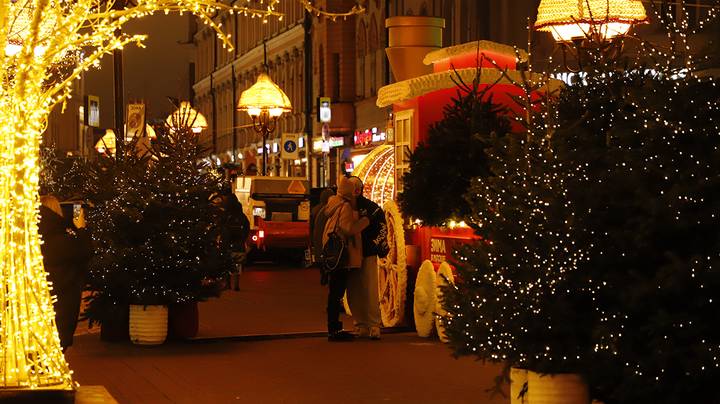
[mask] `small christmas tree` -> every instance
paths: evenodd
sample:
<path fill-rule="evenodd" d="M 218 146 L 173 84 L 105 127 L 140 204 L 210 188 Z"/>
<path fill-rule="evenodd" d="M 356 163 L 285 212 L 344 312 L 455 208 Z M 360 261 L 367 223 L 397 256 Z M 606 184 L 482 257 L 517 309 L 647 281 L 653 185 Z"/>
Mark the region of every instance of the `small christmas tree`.
<path fill-rule="evenodd" d="M 128 153 L 119 159 L 104 158 L 90 171 L 89 198 L 93 205 L 88 218 L 89 227 L 97 245 L 90 271 L 89 288 L 93 291 L 86 313 L 91 320 L 100 322 L 111 308 L 130 304 L 169 304 L 201 300 L 215 293 L 214 282 L 225 277 L 233 267 L 229 252 L 221 248 L 220 237 L 221 212 L 210 197 L 221 190 L 222 178 L 208 171 L 201 159 L 203 151 L 198 144 L 197 136 L 188 129 L 176 128 L 172 131 L 166 128 L 157 130 L 158 137 L 145 153 L 136 138 L 127 146 L 127 150 L 140 150 L 140 153 Z"/>
<path fill-rule="evenodd" d="M 469 215 L 471 209 L 462 197 L 467 190 L 473 177 L 487 175 L 489 167 L 485 151 L 492 136 L 503 138 L 510 130 L 510 121 L 504 108 L 494 103 L 489 93 L 490 87 L 479 88 L 478 79 L 469 84 L 459 84 L 456 97 L 444 109 L 444 118 L 431 126 L 427 141 L 418 145 L 410 157 L 410 170 L 404 177 L 404 191 L 398 196 L 400 205 L 404 214 L 422 220 L 425 225 L 442 225 L 451 218 L 462 219 Z"/>
<path fill-rule="evenodd" d="M 113 313 L 125 310 L 131 301 L 130 288 L 131 281 L 129 268 L 142 264 L 138 258 L 146 230 L 142 227 L 141 222 L 148 201 L 152 199 L 152 193 L 147 185 L 149 180 L 148 171 L 149 156 L 129 153 L 120 158 L 110 155 L 101 155 L 97 161 L 86 163 L 83 170 L 84 180 L 83 197 L 89 204 L 86 215 L 87 228 L 91 234 L 94 244 L 94 253 L 90 263 L 88 275 L 88 289 L 93 293 L 87 298 L 88 304 L 84 314 L 91 322 L 104 323 Z M 139 140 L 133 139 L 125 145 L 132 150 Z"/>
<path fill-rule="evenodd" d="M 135 267 L 138 275 L 133 277 L 136 283 L 130 286 L 136 298 L 145 299 L 162 296 L 163 301 L 173 303 L 202 300 L 215 293 L 215 283 L 227 276 L 234 267 L 228 250 L 221 247 L 222 209 L 211 199 L 220 193 L 224 179 L 217 171 L 211 169 L 202 157 L 205 151 L 199 144 L 198 136 L 186 127 L 170 129 L 166 127 L 158 130 L 158 137 L 152 144 L 150 152 L 154 159 L 149 169 L 149 183 L 153 196 L 145 210 L 143 223 L 148 232 L 145 242 L 147 248 L 146 265 Z"/>
<path fill-rule="evenodd" d="M 584 294 L 566 293 L 565 286 L 575 281 L 577 264 L 583 260 L 584 251 L 573 243 L 574 228 L 571 203 L 567 198 L 564 179 L 548 168 L 555 163 L 552 151 L 548 146 L 543 122 L 539 115 L 529 122 L 528 132 L 493 138 L 487 151 L 490 166 L 489 175 L 474 178 L 465 196 L 471 209 L 469 220 L 483 240 L 459 249 L 456 267 L 459 280 L 456 285 L 445 287 L 442 304 L 449 314 L 444 319 L 451 347 L 457 355 L 475 355 L 481 359 L 506 364 L 503 375 L 497 382 L 507 380 L 511 366 L 526 368 L 545 373 L 582 373 L 592 347 L 592 307 L 590 299 Z"/>

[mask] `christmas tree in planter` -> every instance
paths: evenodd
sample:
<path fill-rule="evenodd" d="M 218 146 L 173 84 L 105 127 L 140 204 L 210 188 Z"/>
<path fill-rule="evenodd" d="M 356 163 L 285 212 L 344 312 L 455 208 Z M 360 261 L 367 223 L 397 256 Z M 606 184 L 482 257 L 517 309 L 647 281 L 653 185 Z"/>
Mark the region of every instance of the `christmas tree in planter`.
<path fill-rule="evenodd" d="M 720 398 L 712 383 L 720 376 L 718 354 L 720 334 L 715 326 L 718 309 L 716 297 L 720 291 L 720 232 L 720 211 L 716 202 L 720 195 L 720 90 L 711 78 L 682 77 L 669 70 L 654 74 L 635 70 L 605 77 L 591 76 L 584 83 L 568 89 L 559 100 L 552 143 L 559 166 L 564 168 L 569 199 L 574 203 L 575 242 L 586 249 L 589 258 L 580 267 L 581 282 L 573 286 L 593 298 L 597 320 L 593 328 L 597 361 L 588 375 L 598 397 L 609 404 L 642 402 L 671 403 L 680 401 L 716 403 Z"/>
<path fill-rule="evenodd" d="M 461 247 L 457 254 L 457 284 L 443 288 L 443 306 L 448 313 L 443 319 L 451 347 L 456 355 L 474 355 L 481 359 L 506 364 L 496 387 L 500 389 L 503 382 L 509 378 L 511 367 L 520 367 L 543 373 L 582 373 L 592 348 L 592 307 L 590 299 L 585 294 L 566 294 L 563 288 L 576 280 L 576 267 L 584 258 L 584 253 L 573 241 L 574 228 L 571 201 L 567 200 L 564 179 L 546 168 L 554 163 L 554 156 L 548 145 L 543 120 L 538 116 L 536 120 L 528 122 L 527 132 L 511 134 L 502 138 L 493 138 L 486 152 L 490 167 L 488 175 L 474 178 L 465 196 L 471 211 L 468 220 L 483 240 Z"/>
<path fill-rule="evenodd" d="M 128 331 L 127 325 L 128 307 L 131 301 L 130 294 L 130 268 L 138 264 L 138 258 L 145 232 L 141 224 L 147 201 L 153 197 L 148 185 L 148 168 L 149 156 L 128 153 L 120 158 L 110 155 L 101 155 L 97 161 L 87 163 L 84 167 L 83 196 L 89 206 L 86 213 L 87 227 L 93 239 L 94 245 L 94 254 L 90 262 L 87 285 L 91 295 L 86 298 L 88 304 L 83 315 L 89 319 L 91 327 L 94 322 L 102 324 L 103 338 L 112 340 L 119 339 L 127 339 Z M 138 139 L 133 139 L 124 146 L 132 151 L 138 143 Z"/>
<path fill-rule="evenodd" d="M 720 402 L 712 382 L 718 378 L 720 335 L 715 326 L 720 278 L 720 244 L 718 200 L 720 193 L 720 90 L 712 79 L 694 77 L 694 70 L 672 70 L 672 63 L 644 65 L 617 59 L 591 65 L 583 81 L 565 89 L 559 99 L 546 106 L 551 113 L 545 117 L 551 130 L 544 134 L 531 124 L 527 137 L 494 141 L 487 152 L 492 162 L 489 176 L 476 178 L 467 195 L 479 232 L 487 241 L 464 249 L 459 255 L 459 283 L 444 289 L 445 322 L 452 349 L 459 355 L 474 355 L 480 358 L 549 373 L 573 371 L 582 374 L 590 384 L 592 395 L 606 403 L 633 403 Z"/>
<path fill-rule="evenodd" d="M 481 87 L 476 79 L 472 84 L 458 83 L 457 97 L 453 99 L 451 104 L 444 107 L 444 118 L 431 126 L 427 141 L 419 144 L 410 156 L 410 170 L 404 176 L 404 191 L 397 196 L 404 215 L 422 220 L 425 225 L 443 225 L 451 218 L 461 220 L 470 213 L 470 208 L 462 196 L 468 189 L 471 178 L 487 174 L 489 168 L 485 151 L 492 136 L 503 138 L 510 130 L 510 120 L 506 110 L 501 106 L 494 104 L 489 92 L 492 86 Z"/>
<path fill-rule="evenodd" d="M 221 190 L 222 178 L 208 171 L 201 159 L 202 150 L 195 135 L 189 129 L 175 128 L 172 132 L 166 128 L 157 130 L 158 137 L 145 153 L 128 153 L 120 159 L 104 159 L 92 171 L 89 198 L 94 205 L 89 216 L 90 228 L 98 247 L 90 269 L 90 288 L 93 292 L 86 312 L 91 321 L 102 322 L 113 308 L 124 308 L 129 304 L 168 305 L 198 301 L 216 294 L 216 281 L 224 278 L 233 268 L 229 253 L 220 247 L 220 211 L 210 197 Z M 138 144 L 130 144 L 127 149 L 133 150 Z"/>
<path fill-rule="evenodd" d="M 222 223 L 227 223 L 223 218 L 224 213 L 212 198 L 218 195 L 223 185 L 223 176 L 208 165 L 202 158 L 204 151 L 199 144 L 198 136 L 186 127 L 158 129 L 158 137 L 150 147 L 153 160 L 149 172 L 151 176 L 150 184 L 153 191 L 153 198 L 145 213 L 145 223 L 150 231 L 147 243 L 153 247 L 148 257 L 152 265 L 138 270 L 138 288 L 150 285 L 163 285 L 148 296 L 166 293 L 163 300 L 171 304 L 170 326 L 181 336 L 194 336 L 198 325 L 183 327 L 176 324 L 180 320 L 187 320 L 184 315 L 173 316 L 173 310 L 187 310 L 188 306 L 195 307 L 196 302 L 218 294 L 218 284 L 226 278 L 234 267 L 229 251 L 222 244 Z M 194 328 L 194 332 L 178 332 L 183 328 Z M 197 308 L 190 312 L 197 319 Z"/>

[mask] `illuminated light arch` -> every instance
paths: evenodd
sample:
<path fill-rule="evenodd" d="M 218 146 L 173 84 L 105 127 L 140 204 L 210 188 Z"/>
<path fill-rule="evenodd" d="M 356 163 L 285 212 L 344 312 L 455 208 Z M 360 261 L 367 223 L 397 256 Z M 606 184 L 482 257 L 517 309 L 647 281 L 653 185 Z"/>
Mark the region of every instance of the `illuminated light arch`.
<path fill-rule="evenodd" d="M 363 181 L 365 197 L 372 200 L 379 205 L 382 206 L 388 201 L 395 199 L 395 186 L 394 173 L 395 169 L 394 152 L 393 147 L 389 145 L 382 145 L 377 147 L 364 158 L 353 171 L 353 175 L 357 176 Z"/>

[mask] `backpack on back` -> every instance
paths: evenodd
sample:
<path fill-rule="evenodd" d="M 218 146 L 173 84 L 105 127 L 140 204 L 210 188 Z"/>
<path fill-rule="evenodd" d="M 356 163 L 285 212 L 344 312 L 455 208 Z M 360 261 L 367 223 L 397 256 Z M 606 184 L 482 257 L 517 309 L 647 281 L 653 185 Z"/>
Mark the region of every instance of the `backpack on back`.
<path fill-rule="evenodd" d="M 331 215 L 331 212 L 327 212 L 326 205 L 316 213 L 318 214 L 313 218 L 311 240 L 311 252 L 312 256 L 311 259 L 312 264 L 319 267 L 321 264 L 320 258 L 322 253 L 323 242 L 323 238 L 327 221 Z"/>
<path fill-rule="evenodd" d="M 325 212 L 325 208 L 318 216 L 319 219 L 324 215 L 324 220 L 322 224 L 322 234 L 327 233 L 327 239 L 322 245 L 319 257 L 319 262 L 322 275 L 321 283 L 326 283 L 329 275 L 334 271 L 347 265 L 347 244 L 346 239 L 339 229 L 340 217 L 345 204 L 343 203 L 341 206 L 337 207 L 331 212 Z M 331 218 L 335 218 L 335 222 L 332 228 L 327 232 L 327 222 Z M 316 221 L 316 225 L 321 224 Z"/>

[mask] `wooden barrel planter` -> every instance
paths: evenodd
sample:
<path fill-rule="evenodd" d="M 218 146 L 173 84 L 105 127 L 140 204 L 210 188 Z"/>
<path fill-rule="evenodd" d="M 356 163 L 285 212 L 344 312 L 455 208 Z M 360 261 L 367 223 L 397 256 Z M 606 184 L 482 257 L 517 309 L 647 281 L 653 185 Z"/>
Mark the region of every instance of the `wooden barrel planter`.
<path fill-rule="evenodd" d="M 196 337 L 199 329 L 199 316 L 198 303 L 194 301 L 192 302 L 172 304 L 168 308 L 168 339 L 187 339 Z"/>

